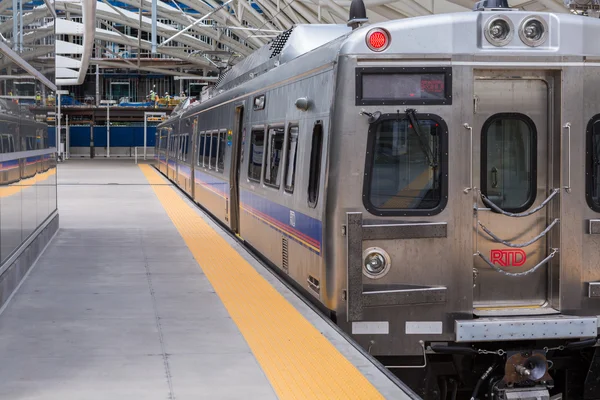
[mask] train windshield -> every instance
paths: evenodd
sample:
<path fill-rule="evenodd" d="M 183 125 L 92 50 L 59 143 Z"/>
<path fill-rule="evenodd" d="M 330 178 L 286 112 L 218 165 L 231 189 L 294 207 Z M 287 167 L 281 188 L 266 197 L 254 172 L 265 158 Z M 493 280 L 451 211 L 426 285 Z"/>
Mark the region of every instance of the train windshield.
<path fill-rule="evenodd" d="M 388 119 L 378 122 L 374 130 L 373 148 L 370 172 L 370 181 L 368 197 L 371 205 L 376 209 L 399 210 L 411 209 L 416 210 L 433 209 L 439 206 L 442 198 L 440 166 L 434 161 L 441 158 L 439 124 L 429 119 L 407 118 Z M 410 120 L 417 121 L 416 130 Z"/>

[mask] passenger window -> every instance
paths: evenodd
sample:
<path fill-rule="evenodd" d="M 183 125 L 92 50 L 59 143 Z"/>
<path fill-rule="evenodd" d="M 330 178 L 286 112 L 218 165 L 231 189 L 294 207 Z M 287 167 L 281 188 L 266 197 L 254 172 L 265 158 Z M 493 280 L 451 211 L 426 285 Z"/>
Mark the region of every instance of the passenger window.
<path fill-rule="evenodd" d="M 184 137 L 183 135 L 179 135 L 178 138 L 178 156 L 179 160 L 182 160 L 183 158 Z"/>
<path fill-rule="evenodd" d="M 270 128 L 268 136 L 269 139 L 268 144 L 268 152 L 265 160 L 266 164 L 264 180 L 265 178 L 265 184 L 278 188 L 280 187 L 280 177 L 281 161 L 283 153 L 284 137 L 284 128 Z"/>
<path fill-rule="evenodd" d="M 251 135 L 248 169 L 248 178 L 253 181 L 260 182 L 263 155 L 264 139 L 264 132 L 261 128 L 261 130 L 252 130 Z"/>
<path fill-rule="evenodd" d="M 186 134 L 186 135 L 185 154 L 184 155 L 186 163 L 187 161 L 187 157 L 189 149 L 190 135 L 188 134 Z"/>
<path fill-rule="evenodd" d="M 298 126 L 291 126 L 288 128 L 287 151 L 287 158 L 285 174 L 285 190 L 293 194 L 294 189 L 295 179 L 296 159 L 298 144 L 298 140 L 299 130 Z"/>
<path fill-rule="evenodd" d="M 216 169 L 217 159 L 218 138 L 218 134 L 216 131 L 215 133 L 211 135 L 210 156 L 210 168 L 212 169 Z"/>
<path fill-rule="evenodd" d="M 586 176 L 586 199 L 589 207 L 596 212 L 600 212 L 600 114 L 593 117 L 588 124 L 587 129 L 587 145 Z"/>
<path fill-rule="evenodd" d="M 445 204 L 444 189 L 447 181 L 445 177 L 447 162 L 442 149 L 446 148 L 447 136 L 441 121 L 430 117 L 421 118 L 416 114 L 401 116 L 389 114 L 370 126 L 366 177 L 363 192 L 363 201 L 366 208 L 372 213 L 378 215 L 430 215 L 440 212 Z"/>
<path fill-rule="evenodd" d="M 313 208 L 315 208 L 318 201 L 320 173 L 321 169 L 321 162 L 322 148 L 323 134 L 322 123 L 319 120 L 314 126 L 313 131 L 311 149 L 309 177 L 308 194 L 308 205 Z"/>
<path fill-rule="evenodd" d="M 497 114 L 489 118 L 484 125 L 482 131 L 482 157 L 481 180 L 482 193 L 497 206 L 508 212 L 521 212 L 527 210 L 535 200 L 536 192 L 536 132 L 534 122 L 524 114 Z"/>
<path fill-rule="evenodd" d="M 210 166 L 210 150 L 211 138 L 212 134 L 208 133 L 205 136 L 204 147 L 203 164 L 205 168 L 209 168 Z"/>
<path fill-rule="evenodd" d="M 6 153 L 10 152 L 9 145 L 8 135 L 2 135 L 1 138 L 2 153 Z"/>
<path fill-rule="evenodd" d="M 223 171 L 224 169 L 224 164 L 226 145 L 226 132 L 221 132 L 219 133 L 218 154 L 218 171 Z"/>
<path fill-rule="evenodd" d="M 203 166 L 203 162 L 204 146 L 205 135 L 202 133 L 198 135 L 198 151 L 197 165 L 199 166 Z"/>

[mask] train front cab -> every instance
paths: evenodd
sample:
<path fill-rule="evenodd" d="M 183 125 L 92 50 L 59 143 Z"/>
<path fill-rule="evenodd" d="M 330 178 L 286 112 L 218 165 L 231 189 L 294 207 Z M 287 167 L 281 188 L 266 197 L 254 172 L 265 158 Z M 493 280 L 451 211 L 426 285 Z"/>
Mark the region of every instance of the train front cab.
<path fill-rule="evenodd" d="M 437 32 L 448 32 L 448 38 L 427 45 L 395 38 L 429 36 L 430 24 L 398 21 L 358 29 L 345 46 L 339 62 L 331 158 L 328 190 L 330 197 L 326 237 L 331 238 L 326 263 L 347 272 L 336 278 L 335 286 L 340 296 L 330 295 L 340 325 L 361 344 L 402 376 L 422 377 L 433 372 L 427 365 L 445 354 L 466 355 L 463 366 L 453 365 L 445 374 L 483 373 L 496 360 L 504 360 L 492 389 L 496 396 L 522 395 L 514 386 L 565 390 L 564 375 L 547 369 L 553 357 L 573 357 L 567 369 L 579 369 L 580 378 L 563 398 L 582 398 L 584 392 L 600 388 L 585 378 L 592 359 L 596 363 L 600 354 L 589 347 L 596 346 L 600 311 L 600 188 L 599 184 L 600 102 L 600 67 L 569 48 L 559 46 L 559 35 L 547 34 L 548 55 L 543 62 L 537 57 L 546 45 L 528 46 L 516 32 L 508 49 L 485 42 L 485 30 L 497 18 L 517 28 L 533 18 L 531 13 L 508 11 L 498 17 L 496 11 L 431 18 Z M 537 14 L 534 19 L 544 28 L 553 27 L 583 44 L 580 16 Z M 472 49 L 465 50 L 460 33 L 470 24 L 482 36 Z M 390 46 L 379 60 L 368 35 L 385 35 Z M 577 362 L 576 348 L 588 348 L 587 363 Z M 459 49 L 474 56 L 468 57 L 447 54 L 448 49 Z M 600 22 L 590 19 L 590 29 L 600 34 Z M 522 49 L 520 59 L 511 58 L 515 47 Z M 364 159 L 348 157 L 363 148 Z M 530 377 L 537 365 L 544 372 Z M 433 53 L 418 61 L 418 54 Z M 568 55 L 573 64 L 561 63 Z M 528 59 L 526 51 L 538 52 Z M 473 355 L 490 354 L 488 358 Z M 487 365 L 476 365 L 484 359 Z"/>

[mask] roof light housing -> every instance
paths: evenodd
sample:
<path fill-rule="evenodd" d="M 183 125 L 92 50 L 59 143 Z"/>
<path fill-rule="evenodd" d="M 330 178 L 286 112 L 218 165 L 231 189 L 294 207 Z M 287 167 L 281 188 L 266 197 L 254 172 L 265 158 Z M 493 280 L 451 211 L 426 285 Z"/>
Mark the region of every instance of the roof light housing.
<path fill-rule="evenodd" d="M 507 17 L 503 15 L 498 15 L 489 19 L 486 23 L 484 29 L 484 34 L 488 42 L 493 45 L 499 47 L 507 45 L 512 39 L 514 35 L 514 29 L 512 21 Z"/>
<path fill-rule="evenodd" d="M 382 28 L 375 28 L 368 31 L 366 35 L 366 43 L 370 50 L 377 52 L 381 52 L 387 49 L 391 41 L 391 37 L 388 31 Z"/>
<path fill-rule="evenodd" d="M 523 43 L 531 47 L 536 47 L 542 45 L 546 40 L 548 36 L 548 27 L 546 21 L 540 18 L 534 17 L 529 17 L 524 19 L 521 23 L 519 31 L 519 36 Z"/>

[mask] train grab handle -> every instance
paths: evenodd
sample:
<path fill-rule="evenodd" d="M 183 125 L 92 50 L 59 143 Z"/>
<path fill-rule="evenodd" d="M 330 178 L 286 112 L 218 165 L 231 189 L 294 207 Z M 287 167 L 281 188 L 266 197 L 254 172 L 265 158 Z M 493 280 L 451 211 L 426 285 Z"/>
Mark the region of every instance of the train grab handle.
<path fill-rule="evenodd" d="M 466 194 L 473 189 L 473 128 L 468 123 L 464 123 L 463 126 L 466 129 L 470 131 L 470 168 L 469 172 L 470 176 L 469 181 L 469 187 L 466 188 L 462 191 Z"/>
<path fill-rule="evenodd" d="M 567 130 L 568 136 L 568 142 L 567 163 L 567 184 L 564 188 L 568 194 L 569 193 L 571 192 L 571 123 L 567 122 L 564 126 L 563 128 Z"/>
<path fill-rule="evenodd" d="M 489 207 L 495 211 L 509 217 L 525 217 L 531 215 L 544 208 L 552 199 L 555 196 L 559 193 L 560 189 L 553 189 L 552 193 L 538 206 L 526 212 L 520 213 L 511 213 L 504 210 L 499 207 L 485 196 L 483 193 L 480 194 L 483 202 Z"/>

